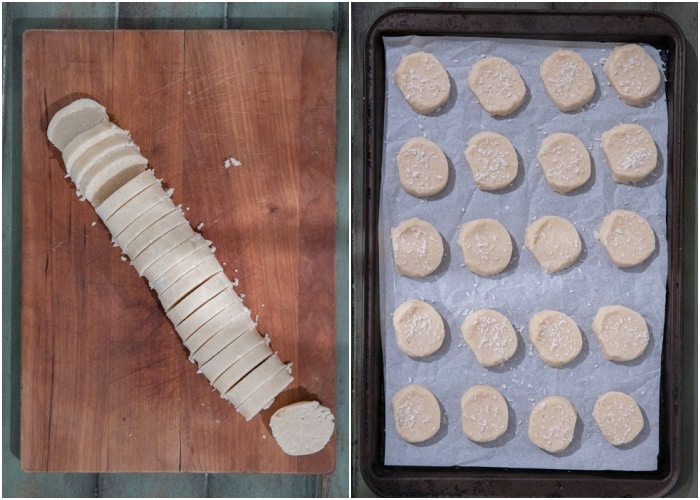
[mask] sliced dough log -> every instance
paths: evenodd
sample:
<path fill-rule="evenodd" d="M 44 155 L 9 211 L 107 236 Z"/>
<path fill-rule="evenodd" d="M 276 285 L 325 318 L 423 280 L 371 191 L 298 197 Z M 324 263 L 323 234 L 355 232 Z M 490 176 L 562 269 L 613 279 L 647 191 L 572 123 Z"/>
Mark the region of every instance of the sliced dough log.
<path fill-rule="evenodd" d="M 81 98 L 62 108 L 54 114 L 47 127 L 47 136 L 50 142 L 53 144 L 61 151 L 77 136 L 81 133 L 92 128 L 101 123 L 108 121 L 108 117 L 105 107 L 93 100 L 88 98 Z"/>
<path fill-rule="evenodd" d="M 165 313 L 176 327 L 185 319 L 216 295 L 224 290 L 232 286 L 230 281 L 222 271 L 211 277 L 196 288 L 172 308 Z"/>
<path fill-rule="evenodd" d="M 93 167 L 89 169 L 83 177 L 79 188 L 93 207 L 97 207 L 120 187 L 129 180 L 147 169 L 148 161 L 143 157 L 135 146 L 127 146 L 127 147 L 114 151 L 98 160 Z"/>
<path fill-rule="evenodd" d="M 215 314 L 185 339 L 183 337 L 183 342 L 190 352 L 190 360 L 195 362 L 200 366 L 206 363 L 247 331 L 255 328 L 255 324 L 251 318 L 249 309 L 240 302 L 233 302 Z"/>
<path fill-rule="evenodd" d="M 67 145 L 62 155 L 68 176 L 72 179 L 76 186 L 80 186 L 84 174 L 102 157 L 124 147 L 131 146 L 136 147 L 130 139 L 128 132 L 110 122 L 103 122 L 77 136 Z"/>
<path fill-rule="evenodd" d="M 287 366 L 266 382 L 237 408 L 238 412 L 248 421 L 261 411 L 270 407 L 274 400 L 294 379 L 291 373 L 291 365 Z"/>
<path fill-rule="evenodd" d="M 166 283 L 172 283 L 182 274 L 187 266 L 187 259 L 196 252 L 205 252 L 213 253 L 210 241 L 203 238 L 201 234 L 194 231 L 190 238 L 173 247 L 165 253 L 145 270 L 144 275 L 149 282 L 150 289 L 155 289 L 156 286 L 164 287 Z"/>
<path fill-rule="evenodd" d="M 275 439 L 284 452 L 293 456 L 299 456 L 313 454 L 323 449 L 330 440 L 335 429 L 334 417 L 329 408 L 323 406 L 317 401 L 303 401 L 288 405 L 276 411 L 270 419 L 270 429 Z"/>
<path fill-rule="evenodd" d="M 269 346 L 269 339 L 260 335 L 254 328 L 246 332 L 209 361 L 200 367 L 199 371 L 205 375 L 222 396 L 256 366 L 273 354 Z"/>
<path fill-rule="evenodd" d="M 176 207 L 170 198 L 166 196 L 165 198 L 148 208 L 117 234 L 113 234 L 113 240 L 120 248 L 124 249 L 128 248 L 134 240 L 154 225 L 172 214 L 176 212 L 181 214 L 180 209 Z"/>
<path fill-rule="evenodd" d="M 136 196 L 153 185 L 161 186 L 160 182 L 155 176 L 153 170 L 149 169 L 134 177 L 117 190 L 100 205 L 95 211 L 105 223 L 119 210 Z"/>
<path fill-rule="evenodd" d="M 266 383 L 281 371 L 287 369 L 287 366 L 281 361 L 276 353 L 275 353 L 251 371 L 230 389 L 224 396 L 228 400 L 237 408 L 242 404 Z"/>
<path fill-rule="evenodd" d="M 106 225 L 113 237 L 117 236 L 136 220 L 142 214 L 153 206 L 169 197 L 167 192 L 163 189 L 160 183 L 156 182 L 149 185 L 123 204 L 117 209 L 104 221 Z"/>
<path fill-rule="evenodd" d="M 147 248 L 164 235 L 182 225 L 188 225 L 188 222 L 180 211 L 174 210 L 147 227 L 125 247 L 121 247 L 123 251 L 132 261 L 136 258 Z"/>
<path fill-rule="evenodd" d="M 181 224 L 165 234 L 150 245 L 134 259 L 130 262 L 140 275 L 145 277 L 150 282 L 154 281 L 159 274 L 160 269 L 157 263 L 171 250 L 191 239 L 195 237 L 196 234 L 189 224 Z"/>
<path fill-rule="evenodd" d="M 165 311 L 169 311 L 173 307 L 183 298 L 205 281 L 217 274 L 224 272 L 222 266 L 213 254 L 209 253 L 193 268 L 178 279 L 169 287 L 160 291 L 156 290 L 160 301 Z"/>

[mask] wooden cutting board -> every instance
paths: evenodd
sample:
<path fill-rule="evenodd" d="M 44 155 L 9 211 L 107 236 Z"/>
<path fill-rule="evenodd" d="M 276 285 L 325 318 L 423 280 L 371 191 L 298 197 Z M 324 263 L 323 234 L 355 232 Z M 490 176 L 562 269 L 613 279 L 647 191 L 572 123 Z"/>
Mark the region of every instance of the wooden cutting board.
<path fill-rule="evenodd" d="M 331 31 L 102 31 L 38 30 L 23 33 L 23 120 L 21 374 L 21 465 L 27 471 L 157 471 L 326 473 L 335 468 L 335 437 L 322 452 L 301 458 L 283 454 L 270 433 L 269 418 L 276 409 L 292 402 L 312 398 L 336 411 L 335 292 L 336 39 Z M 105 104 L 111 120 L 127 130 L 166 186 L 174 188 L 174 202 L 181 204 L 189 221 L 211 240 L 229 278 L 238 281 L 237 290 L 282 360 L 293 363 L 294 381 L 272 406 L 248 423 L 201 376 L 146 283 L 112 245 L 110 235 L 90 205 L 77 199 L 58 150 L 49 144 L 45 132 L 49 118 L 61 107 L 81 95 Z M 235 158 L 242 165 L 225 167 L 227 158 Z"/>

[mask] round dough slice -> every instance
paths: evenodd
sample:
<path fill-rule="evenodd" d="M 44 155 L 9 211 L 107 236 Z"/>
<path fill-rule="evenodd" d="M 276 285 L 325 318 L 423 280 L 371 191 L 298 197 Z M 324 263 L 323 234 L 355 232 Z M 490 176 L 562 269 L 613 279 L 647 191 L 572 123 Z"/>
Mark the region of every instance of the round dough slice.
<path fill-rule="evenodd" d="M 508 427 L 508 407 L 505 399 L 497 389 L 487 385 L 475 385 L 468 389 L 464 394 L 461 400 L 462 422 L 463 433 L 471 440 L 478 443 L 490 442 L 495 440 L 504 434 Z"/>
<path fill-rule="evenodd" d="M 563 451 L 570 445 L 573 440 L 577 416 L 576 410 L 568 400 L 561 396 L 549 396 L 536 403 L 530 415 L 528 427 L 528 436 L 533 444 L 551 453 L 558 453 Z"/>
<path fill-rule="evenodd" d="M 410 443 L 417 443 L 425 441 L 433 437 L 439 431 L 441 423 L 441 412 L 439 404 L 434 395 L 426 388 L 420 385 L 412 384 L 401 389 L 392 397 L 392 407 L 396 431 L 401 438 Z"/>
<path fill-rule="evenodd" d="M 443 343 L 445 335 L 445 329 L 443 320 L 439 313 L 428 303 L 418 300 L 409 300 L 398 306 L 394 312 L 392 319 L 398 345 L 401 351 L 411 357 L 425 357 L 437 351 Z"/>
<path fill-rule="evenodd" d="M 654 61 L 640 44 L 628 44 L 616 47 L 604 63 L 604 72 L 614 90 L 623 101 L 630 105 L 641 105 L 651 99 L 658 89 L 661 80 L 659 69 Z"/>
<path fill-rule="evenodd" d="M 591 162 L 589 153 L 584 144 L 574 135 L 567 133 L 554 133 L 543 140 L 537 157 L 547 182 L 554 191 L 562 194 L 570 192 L 582 186 L 589 180 L 591 173 Z"/>
<path fill-rule="evenodd" d="M 644 318 L 636 311 L 620 305 L 601 306 L 594 318 L 592 328 L 600 344 L 602 351 L 606 358 L 612 361 L 623 362 L 634 360 L 643 354 L 648 344 L 649 338 L 648 326 Z"/>
<path fill-rule="evenodd" d="M 442 238 L 438 231 L 429 223 L 418 218 L 412 218 L 402 222 L 396 227 L 391 229 L 391 235 L 396 268 L 400 275 L 411 277 L 424 277 L 435 271 L 441 263 L 444 251 Z"/>
<path fill-rule="evenodd" d="M 409 193 L 418 197 L 427 197 L 435 195 L 442 191 L 446 186 L 449 174 L 447 158 L 441 148 L 433 142 L 423 137 L 415 137 L 406 142 L 402 147 L 396 157 L 400 184 Z"/>
<path fill-rule="evenodd" d="M 560 49 L 548 56 L 540 66 L 540 76 L 550 97 L 559 110 L 566 112 L 577 110 L 589 102 L 595 92 L 595 81 L 590 67 L 584 59 L 576 52 Z"/>
<path fill-rule="evenodd" d="M 561 367 L 573 361 L 580 354 L 583 344 L 583 339 L 579 328 L 572 318 L 558 311 L 550 310 L 545 310 L 534 314 L 529 323 L 529 336 L 541 359 L 550 366 Z"/>
<path fill-rule="evenodd" d="M 472 66 L 468 76 L 468 85 L 483 108 L 492 116 L 506 116 L 516 111 L 524 101 L 526 90 L 525 84 L 516 68 L 505 59 L 498 57 L 488 57 L 480 60 Z"/>
<path fill-rule="evenodd" d="M 512 256 L 512 245 L 511 236 L 501 223 L 493 219 L 478 219 L 466 223 L 462 226 L 458 238 L 458 243 L 463 252 L 465 264 L 470 271 L 479 275 L 488 276 L 500 273 L 508 266 Z"/>
<path fill-rule="evenodd" d="M 492 367 L 502 365 L 514 355 L 517 349 L 518 341 L 516 333 L 508 318 L 493 309 L 482 309 L 469 314 L 460 327 L 463 338 L 472 351 L 480 364 L 485 367 Z"/>
<path fill-rule="evenodd" d="M 643 180 L 653 172 L 657 164 L 657 147 L 650 133 L 642 126 L 635 124 L 621 124 L 603 133 L 601 144 L 613 178 L 616 182 L 628 184 L 635 183 Z"/>
<path fill-rule="evenodd" d="M 408 103 L 417 113 L 426 115 L 432 113 L 448 101 L 451 86 L 448 74 L 440 62 L 431 54 L 424 52 L 416 52 L 403 57 L 394 73 L 394 81 Z"/>
<path fill-rule="evenodd" d="M 479 188 L 486 191 L 495 191 L 509 186 L 516 178 L 518 171 L 518 158 L 515 149 L 507 138 L 494 132 L 481 132 L 471 138 L 464 153 L 471 170 L 474 180 Z"/>
<path fill-rule="evenodd" d="M 644 427 L 644 418 L 640 409 L 635 400 L 630 396 L 622 392 L 612 391 L 600 396 L 596 401 L 593 412 L 593 416 L 597 424 L 607 441 L 616 446 L 627 444 L 634 440 Z"/>
<path fill-rule="evenodd" d="M 533 254 L 543 269 L 549 273 L 558 272 L 571 266 L 578 258 L 582 249 L 580 237 L 575 227 L 564 218 L 556 216 L 543 216 L 532 223 L 526 230 L 525 245 Z"/>
<path fill-rule="evenodd" d="M 303 401 L 288 405 L 276 411 L 270 419 L 270 428 L 274 438 L 285 453 L 294 456 L 309 455 L 322 450 L 330 440 L 335 428 L 334 417 L 330 409 L 322 405 L 317 401 Z"/>
<path fill-rule="evenodd" d="M 651 256 L 655 249 L 655 236 L 653 230 L 647 221 L 640 215 L 635 212 L 617 209 L 611 212 L 604 218 L 599 231 L 596 235 L 597 239 L 603 244 L 613 264 L 619 268 L 631 267 L 641 263 Z"/>

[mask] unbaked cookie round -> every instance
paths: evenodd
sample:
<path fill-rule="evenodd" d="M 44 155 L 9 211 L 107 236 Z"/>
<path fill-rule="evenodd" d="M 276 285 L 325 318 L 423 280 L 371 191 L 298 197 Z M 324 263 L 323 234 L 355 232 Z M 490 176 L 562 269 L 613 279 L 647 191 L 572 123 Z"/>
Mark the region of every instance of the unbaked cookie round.
<path fill-rule="evenodd" d="M 471 170 L 474 180 L 479 188 L 486 191 L 493 191 L 505 188 L 513 182 L 518 172 L 518 158 L 515 149 L 507 138 L 494 132 L 481 132 L 471 138 L 464 153 Z"/>
<path fill-rule="evenodd" d="M 429 304 L 420 300 L 409 300 L 398 306 L 395 310 L 392 319 L 398 345 L 401 351 L 412 357 L 424 357 L 434 353 L 441 347 L 445 336 L 445 329 L 443 320 L 439 313 Z"/>
<path fill-rule="evenodd" d="M 533 315 L 529 323 L 529 336 L 541 359 L 550 366 L 561 367 L 573 361 L 580 354 L 583 344 L 583 339 L 579 328 L 573 319 L 563 313 L 553 310 L 544 310 Z"/>
<path fill-rule="evenodd" d="M 505 59 L 498 57 L 487 57 L 480 60 L 472 66 L 468 76 L 468 85 L 483 108 L 491 115 L 506 116 L 517 110 L 523 103 L 526 92 L 525 84 L 516 68 Z"/>
<path fill-rule="evenodd" d="M 604 72 L 613 88 L 621 99 L 629 105 L 641 105 L 651 99 L 658 89 L 660 82 L 660 72 L 655 62 L 640 45 L 628 44 L 616 47 L 604 63 Z"/>
<path fill-rule="evenodd" d="M 602 243 L 614 265 L 620 268 L 632 267 L 641 263 L 651 256 L 655 249 L 655 236 L 653 230 L 647 221 L 640 215 L 632 211 L 616 209 L 612 211 L 604 218 L 599 231 L 595 236 Z"/>
<path fill-rule="evenodd" d="M 424 137 L 416 137 L 407 141 L 401 148 L 396 157 L 400 184 L 409 193 L 418 197 L 429 197 L 437 194 L 445 188 L 448 180 L 449 172 L 447 159 L 441 148 L 435 143 Z"/>
<path fill-rule="evenodd" d="M 550 97 L 559 110 L 567 112 L 579 109 L 591 100 L 595 92 L 595 81 L 589 65 L 578 53 L 568 50 L 560 49 L 549 55 L 540 66 L 540 76 Z"/>
<path fill-rule="evenodd" d="M 496 220 L 487 218 L 470 221 L 462 225 L 458 238 L 458 243 L 462 250 L 465 264 L 469 270 L 478 275 L 488 276 L 500 273 L 508 266 L 512 256 L 512 245 L 511 236 L 502 224 Z"/>
<path fill-rule="evenodd" d="M 613 178 L 616 182 L 628 184 L 639 182 L 651 174 L 657 165 L 657 149 L 656 144 L 648 131 L 640 125 L 634 124 L 621 124 L 603 133 L 601 137 L 601 144 Z"/>
<path fill-rule="evenodd" d="M 391 229 L 391 235 L 397 272 L 403 276 L 414 277 L 424 277 L 435 271 L 441 263 L 444 251 L 442 238 L 438 231 L 429 223 L 418 218 L 412 218 L 402 222 L 396 227 Z"/>
<path fill-rule="evenodd" d="M 600 396 L 597 400 L 592 414 L 600 430 L 608 442 L 616 446 L 627 444 L 634 440 L 644 427 L 644 418 L 640 409 L 635 400 L 630 396 L 624 393 L 616 391 L 611 391 Z"/>
<path fill-rule="evenodd" d="M 618 305 L 610 305 L 599 308 L 593 320 L 592 329 L 598 340 L 602 351 L 606 358 L 612 361 L 623 362 L 634 360 L 643 354 L 648 344 L 649 338 L 648 326 L 644 318 L 637 312 L 624 306 Z"/>
<path fill-rule="evenodd" d="M 392 397 L 392 407 L 396 431 L 401 438 L 410 443 L 417 443 L 425 441 L 431 438 L 439 431 L 441 423 L 441 413 L 439 403 L 433 394 L 426 388 L 417 384 L 412 384 L 401 389 Z"/>
<path fill-rule="evenodd" d="M 564 396 L 549 396 L 536 403 L 530 415 L 528 429 L 528 436 L 533 444 L 551 453 L 558 453 L 566 450 L 573 440 L 577 416 L 575 408 Z"/>
<path fill-rule="evenodd" d="M 469 388 L 461 398 L 462 426 L 463 433 L 472 441 L 482 443 L 494 441 L 505 433 L 508 427 L 508 407 L 505 399 L 497 389 L 487 385 L 476 385 Z"/>
<path fill-rule="evenodd" d="M 591 174 L 591 162 L 589 153 L 584 144 L 574 135 L 567 133 L 554 133 L 543 140 L 537 157 L 547 182 L 554 191 L 560 193 L 567 193 L 580 187 L 587 182 Z"/>
<path fill-rule="evenodd" d="M 571 266 L 578 258 L 581 252 L 582 246 L 579 234 L 574 226 L 564 218 L 556 216 L 543 216 L 532 223 L 526 230 L 525 245 L 533 254 L 543 269 L 550 273 L 558 272 Z"/>
<path fill-rule="evenodd" d="M 472 351 L 480 364 L 485 367 L 492 367 L 504 364 L 514 355 L 517 349 L 518 341 L 516 333 L 508 318 L 493 309 L 482 309 L 469 314 L 460 326 L 463 338 Z"/>
<path fill-rule="evenodd" d="M 394 74 L 394 81 L 408 103 L 415 111 L 421 114 L 430 114 L 446 103 L 449 97 L 451 85 L 448 74 L 442 65 L 432 54 L 424 52 L 418 52 L 403 56 Z"/>

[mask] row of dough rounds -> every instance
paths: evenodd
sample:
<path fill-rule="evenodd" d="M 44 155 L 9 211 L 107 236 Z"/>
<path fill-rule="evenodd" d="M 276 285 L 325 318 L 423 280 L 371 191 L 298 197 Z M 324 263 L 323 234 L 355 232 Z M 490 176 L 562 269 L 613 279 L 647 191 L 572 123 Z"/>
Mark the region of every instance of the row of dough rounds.
<path fill-rule="evenodd" d="M 156 293 L 164 311 L 190 353 L 189 357 L 217 391 L 248 421 L 269 405 L 292 382 L 291 365 L 284 363 L 271 348 L 269 337 L 258 332 L 249 310 L 243 303 L 213 252 L 212 244 L 192 228 L 182 211 L 171 199 L 172 191 L 164 188 L 126 131 L 109 121 L 105 108 L 92 99 L 78 99 L 57 112 L 48 125 L 47 134 L 50 141 L 61 151 L 68 177 L 73 181 L 80 196 L 89 201 L 130 263 Z M 316 432 L 323 432 L 320 447 L 324 447 L 332 433 L 333 417 L 326 407 L 325 412 L 313 404 L 313 411 L 321 419 L 315 423 Z M 312 422 L 301 407 L 283 412 L 275 421 L 301 418 L 295 430 L 306 421 Z M 303 454 L 319 450 L 292 446 L 292 454 Z M 279 435 L 286 435 L 285 425 L 275 424 Z"/>
<path fill-rule="evenodd" d="M 486 112 L 493 116 L 507 116 L 518 110 L 525 101 L 526 85 L 518 71 L 511 63 L 501 57 L 486 57 L 473 64 L 467 78 L 468 87 Z M 394 73 L 394 81 L 408 103 L 419 114 L 431 114 L 446 103 L 451 93 L 450 77 L 438 59 L 430 53 L 417 52 L 403 57 Z M 580 109 L 593 98 L 596 88 L 595 79 L 588 63 L 575 51 L 560 49 L 548 56 L 540 65 L 540 76 L 545 89 L 554 103 L 561 111 L 568 112 Z M 660 72 L 655 62 L 640 45 L 629 44 L 616 47 L 605 61 L 604 72 L 611 85 L 622 101 L 630 105 L 641 105 L 649 101 L 655 94 L 661 81 Z"/>
<path fill-rule="evenodd" d="M 645 180 L 657 167 L 657 147 L 650 133 L 643 126 L 633 123 L 619 124 L 601 135 L 601 144 L 613 178 L 618 183 L 633 184 Z M 443 191 L 449 181 L 449 169 L 446 155 L 436 143 L 424 137 L 415 137 L 405 142 L 395 157 L 400 184 L 406 192 L 414 196 L 424 198 L 434 196 Z M 577 137 L 569 133 L 559 132 L 549 136 L 542 141 L 537 157 L 545 179 L 553 191 L 564 194 L 580 188 L 591 178 L 591 159 L 588 149 Z M 482 191 L 498 191 L 510 186 L 517 177 L 519 169 L 519 157 L 511 142 L 504 136 L 494 132 L 487 131 L 478 133 L 470 139 L 464 153 L 475 183 Z"/>
<path fill-rule="evenodd" d="M 607 305 L 599 308 L 592 321 L 592 329 L 606 359 L 616 362 L 627 362 L 639 358 L 645 351 L 649 341 L 649 329 L 643 316 L 630 308 L 620 305 Z M 515 329 L 507 317 L 493 309 L 480 309 L 469 314 L 461 325 L 462 336 L 477 360 L 483 367 L 495 367 L 505 364 L 515 353 L 518 346 L 518 337 Z M 406 355 L 413 358 L 427 357 L 439 350 L 445 339 L 445 327 L 443 319 L 439 312 L 426 301 L 411 299 L 400 304 L 393 313 L 392 322 L 398 347 Z M 562 312 L 554 310 L 542 310 L 533 315 L 528 324 L 529 338 L 541 358 L 547 365 L 558 368 L 573 362 L 579 355 L 583 346 L 582 333 L 576 322 L 569 316 Z"/>
<path fill-rule="evenodd" d="M 498 390 L 488 385 L 476 385 L 469 388 L 461 398 L 462 429 L 465 436 L 475 443 L 486 443 L 494 441 L 505 434 L 510 424 L 508 402 Z M 442 424 L 442 416 L 439 402 L 429 389 L 421 385 L 411 384 L 397 391 L 392 398 L 392 406 L 395 428 L 400 437 L 410 443 L 420 443 L 435 437 Z M 567 398 L 556 395 L 546 397 L 535 403 L 531 411 L 528 424 L 528 437 L 533 444 L 550 453 L 560 453 L 566 450 L 573 441 L 578 417 L 577 411 Z M 644 417 L 635 400 L 627 394 L 615 390 L 601 395 L 597 400 L 592 411 L 592 415 L 604 437 L 611 444 L 617 446 L 628 444 L 636 438 L 644 427 Z"/>
<path fill-rule="evenodd" d="M 617 209 L 605 216 L 595 237 L 601 242 L 613 264 L 619 268 L 633 267 L 646 261 L 656 249 L 655 233 L 650 225 L 641 215 L 632 211 Z M 409 277 L 425 277 L 436 271 L 442 262 L 444 251 L 443 238 L 433 225 L 421 219 L 414 217 L 403 221 L 390 230 L 396 271 L 401 275 Z M 473 273 L 483 276 L 495 275 L 505 270 L 511 262 L 513 250 L 512 236 L 498 220 L 486 218 L 469 221 L 461 226 L 457 240 L 463 254 L 465 266 Z M 564 218 L 557 216 L 544 216 L 537 219 L 527 227 L 525 235 L 525 248 L 531 251 L 543 270 L 549 273 L 562 271 L 576 262 L 583 250 L 580 236 L 574 225 Z"/>

